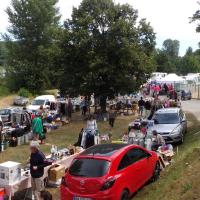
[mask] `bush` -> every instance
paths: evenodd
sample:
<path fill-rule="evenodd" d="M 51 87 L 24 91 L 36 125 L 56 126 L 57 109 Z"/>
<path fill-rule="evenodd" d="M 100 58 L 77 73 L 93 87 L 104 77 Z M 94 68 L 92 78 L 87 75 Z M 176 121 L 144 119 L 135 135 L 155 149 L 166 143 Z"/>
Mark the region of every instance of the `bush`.
<path fill-rule="evenodd" d="M 32 96 L 32 95 L 28 90 L 24 88 L 20 88 L 19 92 L 18 90 L 18 95 L 23 97 L 27 97 L 27 98 Z"/>
<path fill-rule="evenodd" d="M 10 94 L 10 92 L 8 88 L 4 86 L 0 86 L 0 95 L 1 97 L 6 96 Z"/>

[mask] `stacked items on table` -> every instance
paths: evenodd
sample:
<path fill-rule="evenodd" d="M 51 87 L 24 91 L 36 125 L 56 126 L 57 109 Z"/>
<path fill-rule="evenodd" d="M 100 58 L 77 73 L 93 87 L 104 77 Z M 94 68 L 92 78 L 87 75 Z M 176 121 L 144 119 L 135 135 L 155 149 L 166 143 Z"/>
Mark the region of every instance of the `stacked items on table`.
<path fill-rule="evenodd" d="M 151 150 L 152 142 L 153 141 L 152 128 L 154 124 L 154 121 L 150 120 L 148 120 L 136 119 L 135 121 L 129 124 L 128 131 L 129 129 L 128 138 L 128 143 L 133 144 L 139 145 L 144 147 L 148 149 L 149 150 Z"/>
<path fill-rule="evenodd" d="M 1 188 L 5 190 L 5 194 L 9 196 L 10 200 L 14 195 L 16 192 L 22 192 L 27 189 L 31 188 L 31 177 L 30 173 L 29 168 L 24 169 L 23 171 L 21 164 L 15 162 L 10 161 L 0 164 L 0 188 Z M 44 168 L 44 173 L 43 178 L 45 181 L 45 179 L 49 180 L 49 183 L 57 186 L 60 184 L 62 176 L 65 174 L 65 170 L 70 166 L 73 160 L 82 150 L 81 148 L 77 148 L 73 147 L 73 149 L 63 149 L 55 151 L 54 150 L 54 154 L 53 158 L 57 154 L 56 158 L 52 164 Z M 52 155 L 50 155 L 46 157 L 47 162 L 52 162 Z"/>
<path fill-rule="evenodd" d="M 172 159 L 175 154 L 173 150 L 173 146 L 170 144 L 166 144 L 168 145 L 164 145 L 160 147 L 159 147 L 157 151 L 159 156 L 159 159 L 162 169 L 164 168 L 171 163 Z"/>

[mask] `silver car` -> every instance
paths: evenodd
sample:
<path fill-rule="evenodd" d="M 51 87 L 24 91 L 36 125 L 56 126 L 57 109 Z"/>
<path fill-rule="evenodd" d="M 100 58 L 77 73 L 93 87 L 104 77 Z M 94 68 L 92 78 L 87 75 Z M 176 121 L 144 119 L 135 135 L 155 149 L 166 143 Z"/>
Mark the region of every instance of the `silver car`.
<path fill-rule="evenodd" d="M 184 137 L 184 135 L 187 131 L 187 122 L 185 114 L 180 108 L 167 108 L 165 109 L 161 109 L 156 112 L 153 118 L 153 119 L 155 123 L 153 129 L 157 131 L 158 133 L 162 135 L 166 142 L 167 143 L 183 143 Z"/>
<path fill-rule="evenodd" d="M 25 106 L 29 103 L 29 99 L 24 97 L 18 96 L 14 98 L 13 104 L 19 106 Z"/>

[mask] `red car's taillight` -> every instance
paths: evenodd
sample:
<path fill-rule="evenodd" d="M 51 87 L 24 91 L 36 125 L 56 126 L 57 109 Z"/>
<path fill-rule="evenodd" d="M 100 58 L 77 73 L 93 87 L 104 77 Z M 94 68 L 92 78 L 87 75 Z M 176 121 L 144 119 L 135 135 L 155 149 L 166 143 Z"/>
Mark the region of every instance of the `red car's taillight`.
<path fill-rule="evenodd" d="M 68 185 L 64 176 L 63 178 L 62 176 L 61 185 L 65 186 L 63 187 L 68 187 Z"/>
<path fill-rule="evenodd" d="M 108 180 L 107 180 L 101 188 L 100 190 L 103 191 L 109 189 L 114 185 L 115 181 L 115 180 L 116 179 L 112 178 Z"/>

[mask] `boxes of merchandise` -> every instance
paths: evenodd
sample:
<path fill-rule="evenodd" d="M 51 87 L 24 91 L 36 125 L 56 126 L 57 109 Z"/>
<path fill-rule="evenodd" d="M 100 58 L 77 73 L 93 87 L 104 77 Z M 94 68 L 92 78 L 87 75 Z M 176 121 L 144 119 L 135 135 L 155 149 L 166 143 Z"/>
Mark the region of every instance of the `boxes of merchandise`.
<path fill-rule="evenodd" d="M 56 165 L 52 167 L 49 169 L 49 177 L 48 177 L 50 182 L 54 182 L 55 183 L 59 181 L 65 174 L 65 167 L 62 165 Z"/>
<path fill-rule="evenodd" d="M 21 164 L 16 162 L 10 161 L 6 161 L 8 162 L 5 162 L 1 164 L 0 165 L 0 185 L 4 186 L 5 185 L 13 184 L 15 182 L 19 181 L 21 178 Z"/>

